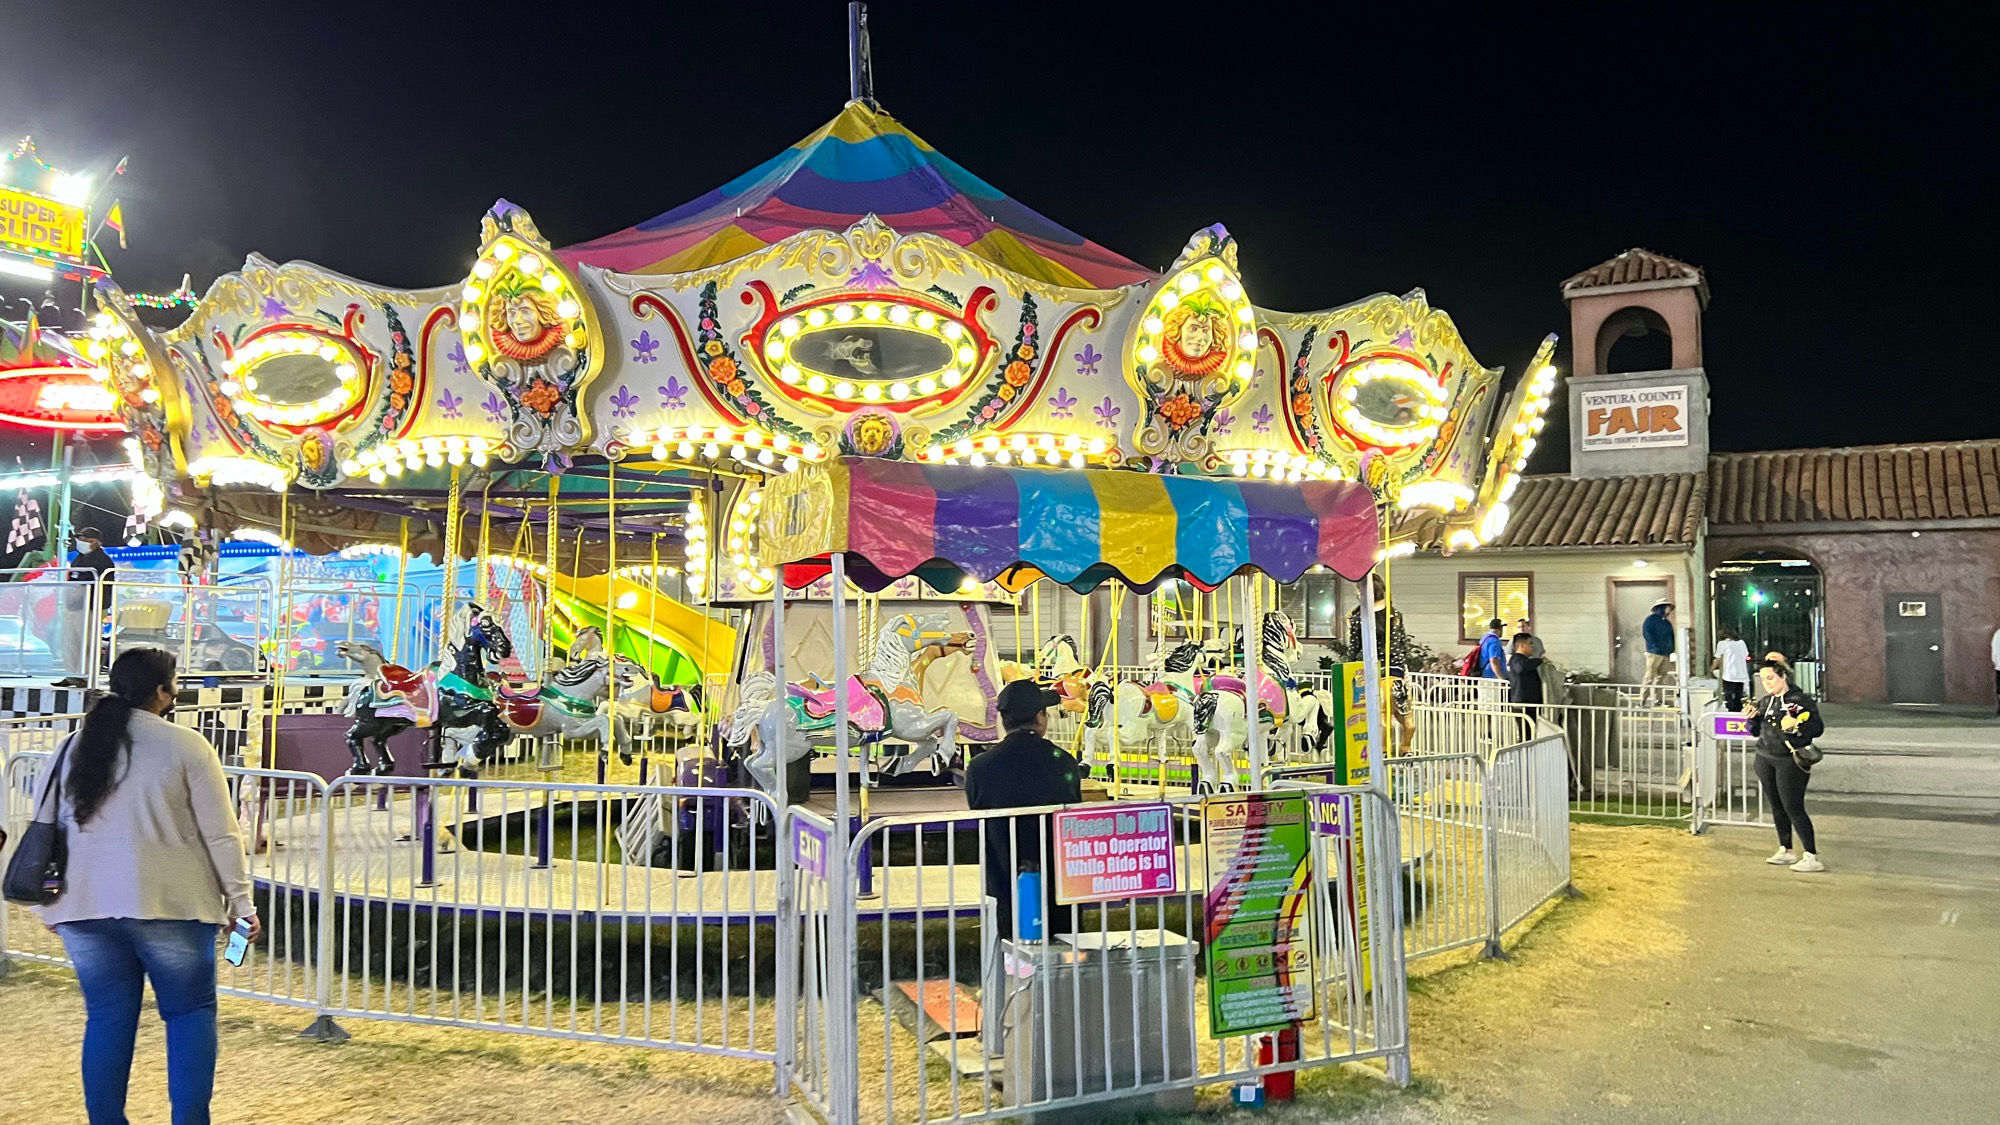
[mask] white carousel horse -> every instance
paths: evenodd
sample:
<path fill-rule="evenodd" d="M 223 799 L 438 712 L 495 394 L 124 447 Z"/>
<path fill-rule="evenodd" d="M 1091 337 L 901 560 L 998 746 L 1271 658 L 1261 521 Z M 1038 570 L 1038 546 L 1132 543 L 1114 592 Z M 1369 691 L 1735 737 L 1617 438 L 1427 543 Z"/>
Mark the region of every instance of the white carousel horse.
<path fill-rule="evenodd" d="M 1111 759 L 1115 733 L 1116 745 L 1128 747 L 1154 746 L 1157 756 L 1164 757 L 1169 736 L 1192 737 L 1194 732 L 1194 704 L 1197 694 L 1197 677 L 1201 674 L 1204 651 L 1198 642 L 1186 642 L 1155 657 L 1160 666 L 1152 683 L 1121 681 L 1115 685 L 1100 678 L 1091 682 L 1084 734 L 1085 762 L 1093 769 Z"/>
<path fill-rule="evenodd" d="M 704 709 L 699 685 L 662 686 L 637 661 L 621 656 L 616 660 L 614 676 L 617 681 L 614 740 L 622 761 L 631 764 L 630 747 L 635 727 L 639 737 L 649 739 L 661 730 L 682 744 L 699 737 Z"/>
<path fill-rule="evenodd" d="M 1315 758 L 1323 748 L 1327 716 L 1332 713 L 1333 701 L 1329 692 L 1300 688 L 1291 668 L 1299 649 L 1295 627 L 1288 615 L 1276 610 L 1264 613 L 1260 621 L 1258 694 L 1260 719 L 1288 741 L 1308 748 Z M 1211 676 L 1196 702 L 1194 751 L 1209 790 L 1227 792 L 1236 788 L 1235 756 L 1248 750 L 1247 684 L 1240 676 Z"/>
<path fill-rule="evenodd" d="M 915 614 L 903 613 L 888 619 L 878 633 L 867 673 L 848 677 L 849 727 L 862 746 L 885 741 L 902 741 L 912 749 L 888 763 L 885 776 L 901 776 L 927 765 L 934 775 L 941 775 L 957 746 L 957 713 L 925 706 L 919 687 L 925 668 L 947 652 L 965 649 L 973 639 L 969 633 L 945 631 L 946 618 L 933 614 L 920 621 Z M 834 689 L 813 676 L 804 682 L 788 684 L 783 703 L 793 711 L 793 727 L 815 747 L 833 746 Z"/>
<path fill-rule="evenodd" d="M 502 718 L 513 733 L 531 737 L 555 735 L 565 740 L 592 739 L 608 746 L 611 736 L 611 719 L 602 704 L 607 695 L 610 678 L 610 662 L 602 657 L 592 657 L 555 671 L 549 682 L 524 692 L 498 691 L 495 698 Z"/>

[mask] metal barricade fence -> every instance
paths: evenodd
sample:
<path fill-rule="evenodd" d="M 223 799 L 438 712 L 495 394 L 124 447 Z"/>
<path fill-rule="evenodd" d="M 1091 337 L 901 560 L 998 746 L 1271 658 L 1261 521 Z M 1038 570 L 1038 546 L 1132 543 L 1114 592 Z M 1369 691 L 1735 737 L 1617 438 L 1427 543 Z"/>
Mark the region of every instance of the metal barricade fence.
<path fill-rule="evenodd" d="M 1565 704 L 1537 708 L 1537 716 L 1566 732 L 1571 762 L 1571 790 L 1575 811 L 1623 818 L 1675 822 L 1690 821 L 1693 802 L 1693 732 L 1683 712 L 1674 707 L 1634 706 L 1597 706 Z"/>
<path fill-rule="evenodd" d="M 778 951 L 779 1096 L 797 1098 L 826 1121 L 834 1118 L 837 1105 L 851 1104 L 850 1089 L 855 1057 L 855 1038 L 842 1032 L 852 1024 L 843 1007 L 851 998 L 853 961 L 850 937 L 841 930 L 845 915 L 838 879 L 847 874 L 836 851 L 833 822 L 795 805 L 786 812 L 785 836 L 792 894 L 792 917 L 797 920 L 795 952 Z"/>
<path fill-rule="evenodd" d="M 148 582 L 127 578 L 111 587 L 109 655 L 111 659 L 132 648 L 157 647 L 176 654 L 182 680 L 210 676 L 255 677 L 262 673 L 270 660 L 265 645 L 275 636 L 274 603 L 268 580 L 240 581 L 224 585 L 198 585 L 181 582 Z"/>
<path fill-rule="evenodd" d="M 93 581 L 63 578 L 65 571 L 0 571 L 0 676 L 50 682 L 64 678 L 92 682 L 102 661 L 103 618 L 102 587 Z"/>
<path fill-rule="evenodd" d="M 1571 889 L 1567 763 L 1562 732 L 1545 728 L 1545 733 L 1531 741 L 1499 750 L 1492 759 L 1486 781 L 1486 802 L 1491 829 L 1487 835 L 1487 861 L 1495 952 L 1499 936 L 1517 925 L 1544 902 Z"/>
<path fill-rule="evenodd" d="M 1496 939 L 1489 906 L 1491 838 L 1486 762 L 1483 754 L 1463 753 L 1390 758 L 1391 793 L 1400 814 L 1408 874 L 1404 942 L 1406 954 L 1411 960 Z"/>
<path fill-rule="evenodd" d="M 1049 905 L 1047 941 L 1024 937 L 1010 907 L 987 900 L 985 868 L 1057 870 L 1049 808 L 889 817 L 868 822 L 852 839 L 849 858 L 860 885 L 851 913 L 853 992 L 872 1001 L 854 1006 L 860 1086 L 851 1102 L 836 1100 L 830 1121 L 970 1121 L 1063 1110 L 1341 1062 L 1382 1058 L 1396 1076 L 1406 1075 L 1408 1046 L 1402 951 L 1393 920 L 1399 915 L 1398 828 L 1393 806 L 1373 791 L 1311 786 L 1312 794 L 1344 805 L 1331 833 L 1315 834 L 1298 932 L 1309 926 L 1311 953 L 1292 962 L 1315 1001 L 1292 1042 L 1264 1051 L 1261 1036 L 1209 1037 L 1197 961 L 1215 920 L 1205 908 L 1211 889 L 1199 801 L 1175 798 L 1149 806 L 1163 821 L 1176 889 L 1080 906 Z M 1123 803 L 1106 807 L 1131 815 L 1148 806 Z"/>
<path fill-rule="evenodd" d="M 318 884 L 333 931 L 325 1015 L 464 1026 L 573 1039 L 646 1045 L 775 1062 L 778 1021 L 774 1005 L 777 954 L 793 947 L 781 904 L 779 851 L 760 833 L 736 831 L 741 822 L 773 823 L 778 810 L 767 795 L 755 790 L 342 777 L 330 786 L 324 826 L 331 861 Z"/>
<path fill-rule="evenodd" d="M 1492 678 L 1459 676 L 1455 674 L 1414 672 L 1408 675 L 1413 700 L 1420 705 L 1479 705 L 1498 706 L 1506 703 L 1508 687 L 1507 681 Z"/>
<path fill-rule="evenodd" d="M 1773 822 L 1755 766 L 1755 742 L 1748 739 L 1725 739 L 1716 737 L 1716 711 L 1703 714 L 1694 724 L 1694 786 L 1695 793 L 1694 830 L 1698 832 L 1711 825 L 1769 827 Z"/>

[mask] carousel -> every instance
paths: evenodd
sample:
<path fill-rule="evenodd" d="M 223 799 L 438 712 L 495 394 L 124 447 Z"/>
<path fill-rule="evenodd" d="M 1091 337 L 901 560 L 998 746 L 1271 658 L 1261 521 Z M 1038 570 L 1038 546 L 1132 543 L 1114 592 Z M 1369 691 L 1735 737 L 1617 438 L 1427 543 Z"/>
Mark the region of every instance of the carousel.
<path fill-rule="evenodd" d="M 1311 758 L 1347 706 L 1291 665 L 1298 645 L 1276 594 L 1311 570 L 1362 581 L 1419 546 L 1468 551 L 1497 536 L 1554 389 L 1551 336 L 1513 379 L 1475 360 L 1453 323 L 1418 290 L 1293 313 L 1255 303 L 1255 253 L 1218 224 L 1195 232 L 1164 271 L 1133 262 L 1027 209 L 941 154 L 865 97 L 813 133 L 711 193 L 613 234 L 559 245 L 512 201 L 466 219 L 467 276 L 419 290 L 370 284 L 312 263 L 250 259 L 213 284 L 178 328 L 149 330 L 114 283 L 99 284 L 88 350 L 169 509 L 214 538 L 253 528 L 300 552 L 364 551 L 449 560 L 431 597 L 437 640 L 421 662 L 349 645 L 359 713 L 439 725 L 451 747 L 433 765 L 473 764 L 536 709 L 614 745 L 623 724 L 679 716 L 682 777 L 741 777 L 797 801 L 833 780 L 844 813 L 850 749 L 862 785 L 947 776 L 971 748 L 998 738 L 992 699 L 1006 679 L 1036 675 L 1064 691 L 1070 743 L 1115 786 L 1220 790 L 1261 785 L 1280 742 Z M 492 629 L 493 573 L 524 574 L 542 611 Z M 1201 606 L 1179 637 L 1156 636 L 1142 605 L 1163 596 Z M 539 683 L 492 684 L 489 668 L 524 647 Z M 1375 628 L 1356 664 L 1381 662 Z M 660 648 L 686 658 L 663 676 Z"/>

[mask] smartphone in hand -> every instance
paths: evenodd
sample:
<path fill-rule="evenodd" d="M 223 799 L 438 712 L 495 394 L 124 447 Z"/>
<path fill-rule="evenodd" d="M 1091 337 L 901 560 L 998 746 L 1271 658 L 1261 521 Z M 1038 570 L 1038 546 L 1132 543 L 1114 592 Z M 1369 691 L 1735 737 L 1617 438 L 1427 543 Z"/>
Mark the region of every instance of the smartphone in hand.
<path fill-rule="evenodd" d="M 249 916 L 237 920 L 231 931 L 229 940 L 224 951 L 224 958 L 230 965 L 241 967 L 250 944 L 253 921 Z"/>

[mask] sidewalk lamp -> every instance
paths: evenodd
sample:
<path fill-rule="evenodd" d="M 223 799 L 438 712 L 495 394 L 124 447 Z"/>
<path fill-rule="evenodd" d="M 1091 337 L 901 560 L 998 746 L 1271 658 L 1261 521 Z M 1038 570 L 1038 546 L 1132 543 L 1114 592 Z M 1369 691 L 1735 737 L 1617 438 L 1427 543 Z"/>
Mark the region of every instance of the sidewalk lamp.
<path fill-rule="evenodd" d="M 1761 607 L 1765 600 L 1765 595 L 1759 590 L 1753 586 L 1747 590 L 1746 596 L 1753 608 L 1753 632 L 1756 637 L 1756 647 L 1761 651 L 1764 647 L 1764 639 L 1761 632 Z"/>

